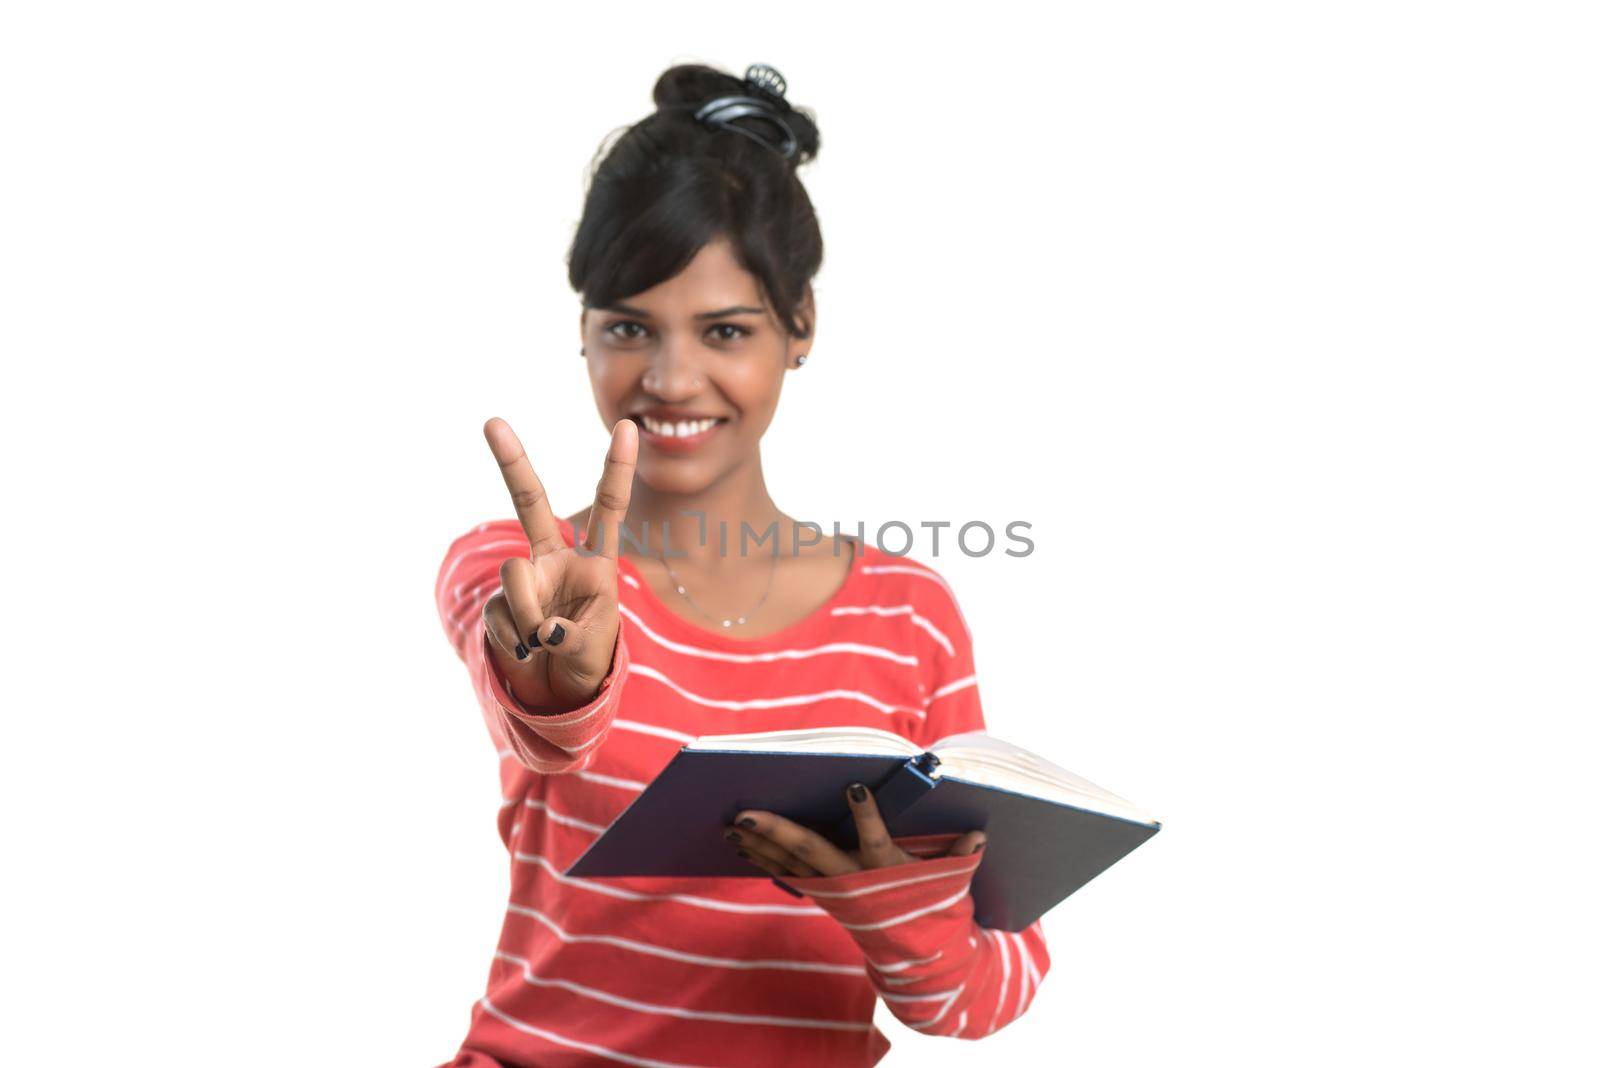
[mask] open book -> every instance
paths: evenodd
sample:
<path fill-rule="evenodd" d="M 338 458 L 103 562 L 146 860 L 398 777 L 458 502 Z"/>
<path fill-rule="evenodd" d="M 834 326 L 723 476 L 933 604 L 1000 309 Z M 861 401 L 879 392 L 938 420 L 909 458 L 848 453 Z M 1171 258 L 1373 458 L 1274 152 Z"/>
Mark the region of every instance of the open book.
<path fill-rule="evenodd" d="M 843 793 L 848 783 L 860 781 L 872 789 L 880 812 L 893 838 L 984 830 L 988 839 L 972 884 L 976 922 L 989 928 L 1019 931 L 1158 832 L 1161 824 L 1134 804 L 1031 752 L 978 730 L 945 737 L 925 749 L 891 732 L 864 726 L 703 736 L 685 746 L 565 873 L 572 876 L 765 876 L 729 849 L 721 833 L 742 808 L 773 811 L 820 833 L 845 850 L 857 846 L 854 821 Z"/>

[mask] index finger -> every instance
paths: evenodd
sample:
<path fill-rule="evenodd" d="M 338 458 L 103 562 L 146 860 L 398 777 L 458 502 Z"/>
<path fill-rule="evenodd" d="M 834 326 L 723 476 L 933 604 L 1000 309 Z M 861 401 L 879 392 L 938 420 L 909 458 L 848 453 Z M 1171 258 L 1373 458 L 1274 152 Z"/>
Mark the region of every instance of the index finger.
<path fill-rule="evenodd" d="M 535 473 L 517 436 L 503 419 L 493 417 L 484 424 L 483 432 L 498 463 L 519 519 L 530 544 L 532 557 L 537 557 L 566 547 L 558 523 L 551 509 L 543 486 Z"/>
<path fill-rule="evenodd" d="M 622 523 L 628 509 L 637 457 L 637 428 L 630 419 L 621 419 L 614 428 L 603 471 L 586 525 L 584 547 L 590 553 L 616 560 L 618 555 Z"/>
<path fill-rule="evenodd" d="M 858 833 L 859 850 L 864 866 L 874 868 L 895 864 L 897 849 L 880 814 L 873 793 L 861 783 L 854 783 L 847 789 L 846 794 Z"/>
<path fill-rule="evenodd" d="M 852 872 L 861 867 L 852 858 L 819 834 L 780 815 L 764 810 L 750 809 L 739 812 L 734 821 L 737 826 L 760 833 L 825 876 Z"/>

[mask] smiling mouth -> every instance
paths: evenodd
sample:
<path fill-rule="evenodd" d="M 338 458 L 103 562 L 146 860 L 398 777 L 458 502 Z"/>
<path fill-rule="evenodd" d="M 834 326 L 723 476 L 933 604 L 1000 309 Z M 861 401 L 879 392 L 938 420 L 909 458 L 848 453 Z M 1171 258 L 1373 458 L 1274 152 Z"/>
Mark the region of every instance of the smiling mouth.
<path fill-rule="evenodd" d="M 728 421 L 723 418 L 705 418 L 695 419 L 665 420 L 646 415 L 638 415 L 633 417 L 646 432 L 659 437 L 672 438 L 693 438 L 704 434 L 716 426 Z"/>

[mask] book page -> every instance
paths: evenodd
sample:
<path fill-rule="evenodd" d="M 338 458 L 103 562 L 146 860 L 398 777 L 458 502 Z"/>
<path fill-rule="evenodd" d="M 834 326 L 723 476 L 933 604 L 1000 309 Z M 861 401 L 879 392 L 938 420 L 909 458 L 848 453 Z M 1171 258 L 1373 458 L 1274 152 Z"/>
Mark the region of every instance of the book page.
<path fill-rule="evenodd" d="M 1152 816 L 1127 800 L 1080 776 L 1029 751 L 979 730 L 941 738 L 930 747 L 944 766 L 943 770 L 969 780 L 1051 799 L 1147 823 L 1156 822 Z"/>
<path fill-rule="evenodd" d="M 922 752 L 921 748 L 902 736 L 879 728 L 843 726 L 834 728 L 810 728 L 702 736 L 684 747 L 693 750 L 721 750 L 763 752 L 808 752 L 859 755 L 916 756 Z"/>
<path fill-rule="evenodd" d="M 1146 823 L 1156 822 L 1149 814 L 1107 790 L 1027 750 L 978 730 L 941 738 L 930 747 L 942 764 L 931 772 L 935 779 L 946 772 L 970 781 Z M 911 741 L 893 732 L 871 727 L 844 726 L 831 728 L 809 728 L 701 736 L 683 748 L 696 751 L 779 752 L 905 757 L 918 756 L 923 750 Z"/>

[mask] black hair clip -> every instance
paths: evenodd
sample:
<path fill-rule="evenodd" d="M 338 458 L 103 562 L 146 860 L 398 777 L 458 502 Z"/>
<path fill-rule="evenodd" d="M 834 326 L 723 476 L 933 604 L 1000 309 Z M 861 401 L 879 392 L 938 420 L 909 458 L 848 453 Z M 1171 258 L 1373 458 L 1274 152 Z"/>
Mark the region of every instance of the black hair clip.
<path fill-rule="evenodd" d="M 693 115 L 698 121 L 713 128 L 730 130 L 752 139 L 786 158 L 791 158 L 796 154 L 798 143 L 791 128 L 778 111 L 779 107 L 789 110 L 784 97 L 786 84 L 781 74 L 766 64 L 752 64 L 747 69 L 744 82 L 752 95 L 732 95 L 715 98 L 700 106 Z M 743 118 L 755 118 L 770 124 L 779 132 L 779 139 L 773 139 L 734 121 Z"/>

